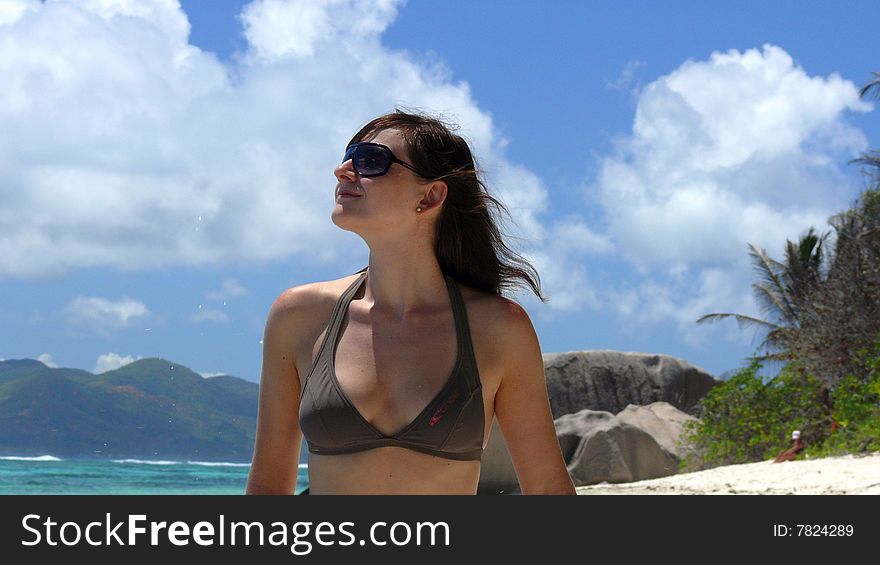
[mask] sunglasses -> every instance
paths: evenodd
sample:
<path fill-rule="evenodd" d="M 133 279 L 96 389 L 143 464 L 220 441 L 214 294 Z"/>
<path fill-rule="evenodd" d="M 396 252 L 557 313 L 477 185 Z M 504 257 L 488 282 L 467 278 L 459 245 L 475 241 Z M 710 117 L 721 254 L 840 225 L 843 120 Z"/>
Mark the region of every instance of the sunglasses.
<path fill-rule="evenodd" d="M 374 177 L 381 176 L 387 173 L 393 163 L 399 163 L 422 177 L 421 173 L 411 165 L 397 158 L 389 147 L 381 144 L 366 142 L 350 144 L 346 149 L 342 162 L 351 159 L 354 169 L 359 176 L 366 177 Z"/>

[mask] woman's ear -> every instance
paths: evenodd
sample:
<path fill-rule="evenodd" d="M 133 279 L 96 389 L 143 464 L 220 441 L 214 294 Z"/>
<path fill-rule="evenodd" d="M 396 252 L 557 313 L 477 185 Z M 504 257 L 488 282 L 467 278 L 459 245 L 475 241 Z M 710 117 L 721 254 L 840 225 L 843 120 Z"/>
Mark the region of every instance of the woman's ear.
<path fill-rule="evenodd" d="M 444 180 L 438 180 L 432 182 L 428 191 L 420 201 L 420 205 L 424 211 L 424 209 L 430 207 L 438 206 L 442 204 L 447 196 L 448 192 L 448 187 Z"/>

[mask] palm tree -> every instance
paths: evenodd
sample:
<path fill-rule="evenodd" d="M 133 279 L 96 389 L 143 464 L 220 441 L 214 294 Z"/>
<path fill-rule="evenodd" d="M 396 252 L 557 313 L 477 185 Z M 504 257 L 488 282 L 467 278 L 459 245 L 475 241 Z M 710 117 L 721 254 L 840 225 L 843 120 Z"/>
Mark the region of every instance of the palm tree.
<path fill-rule="evenodd" d="M 750 253 L 760 280 L 752 285 L 755 292 L 756 300 L 766 317 L 773 317 L 773 322 L 735 313 L 714 313 L 703 315 L 697 320 L 698 324 L 734 317 L 740 327 L 755 326 L 768 331 L 766 337 L 759 347 L 778 350 L 755 358 L 764 361 L 782 361 L 790 359 L 789 346 L 794 342 L 803 319 L 813 314 L 803 307 L 805 298 L 815 289 L 822 279 L 823 244 L 830 233 L 818 236 L 815 231 L 811 226 L 807 233 L 801 236 L 797 245 L 787 239 L 784 264 L 772 259 L 764 249 L 749 243 Z"/>

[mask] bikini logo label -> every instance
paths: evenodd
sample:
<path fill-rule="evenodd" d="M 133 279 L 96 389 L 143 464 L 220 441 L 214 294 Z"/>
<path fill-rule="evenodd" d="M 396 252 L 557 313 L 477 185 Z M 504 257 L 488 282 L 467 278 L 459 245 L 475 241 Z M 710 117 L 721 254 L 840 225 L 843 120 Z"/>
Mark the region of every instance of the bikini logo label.
<path fill-rule="evenodd" d="M 459 398 L 460 394 L 459 390 L 455 389 L 434 412 L 429 422 L 429 426 L 433 426 L 441 420 L 451 405 Z"/>

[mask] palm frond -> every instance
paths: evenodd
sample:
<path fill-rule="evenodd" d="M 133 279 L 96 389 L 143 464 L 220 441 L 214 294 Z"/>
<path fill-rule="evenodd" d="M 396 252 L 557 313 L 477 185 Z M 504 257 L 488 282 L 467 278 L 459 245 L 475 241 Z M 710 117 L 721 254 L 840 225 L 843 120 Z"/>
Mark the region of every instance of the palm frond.
<path fill-rule="evenodd" d="M 734 313 L 712 313 L 701 316 L 696 322 L 698 324 L 702 324 L 708 322 L 718 321 L 728 317 L 734 317 L 736 320 L 740 328 L 742 329 L 746 326 L 756 326 L 773 329 L 778 327 L 778 326 L 769 322 L 748 316 Z"/>
<path fill-rule="evenodd" d="M 797 305 L 800 299 L 809 294 L 821 278 L 822 252 L 822 245 L 830 232 L 820 236 L 816 232 L 814 227 L 810 227 L 806 233 L 800 237 L 797 243 L 787 240 L 785 251 L 786 256 L 785 269 L 782 273 L 782 277 L 785 281 L 786 290 L 792 304 Z"/>
<path fill-rule="evenodd" d="M 874 78 L 862 87 L 859 92 L 860 97 L 864 97 L 870 94 L 876 99 L 880 100 L 880 72 L 873 72 Z"/>
<path fill-rule="evenodd" d="M 759 349 L 765 349 L 767 350 L 774 349 L 781 353 L 784 353 L 788 351 L 791 340 L 791 334 L 788 332 L 789 328 L 779 327 L 769 332 L 758 346 Z"/>
<path fill-rule="evenodd" d="M 850 164 L 857 164 L 862 165 L 862 174 L 870 180 L 868 181 L 880 186 L 880 151 L 876 150 L 872 150 L 862 154 L 862 155 L 849 161 Z"/>
<path fill-rule="evenodd" d="M 778 273 L 784 270 L 785 266 L 768 255 L 764 249 L 755 245 L 748 243 L 750 249 L 749 254 L 751 257 L 757 272 L 765 282 L 778 284 Z"/>
<path fill-rule="evenodd" d="M 871 150 L 866 153 L 862 154 L 860 157 L 852 159 L 849 163 L 855 163 L 864 165 L 876 168 L 880 168 L 880 150 Z"/>
<path fill-rule="evenodd" d="M 762 311 L 765 311 L 764 307 L 777 310 L 775 314 L 781 319 L 789 321 L 797 321 L 797 316 L 793 305 L 789 297 L 788 287 L 781 274 L 789 271 L 788 267 L 769 257 L 764 249 L 749 243 L 750 254 L 754 262 L 761 281 L 752 286 L 763 289 L 756 296 L 760 303 L 764 297 L 773 299 L 762 305 Z M 768 291 L 772 288 L 773 292 Z"/>
<path fill-rule="evenodd" d="M 777 261 L 769 257 L 764 249 L 749 243 L 750 251 L 749 253 L 755 265 L 755 269 L 759 276 L 761 281 L 778 289 L 783 297 L 785 293 L 785 287 L 779 273 L 785 271 L 785 266 Z"/>
<path fill-rule="evenodd" d="M 757 283 L 752 285 L 755 298 L 759 305 L 761 312 L 766 315 L 786 322 L 790 324 L 797 324 L 798 318 L 792 306 L 782 292 L 763 283 Z"/>

